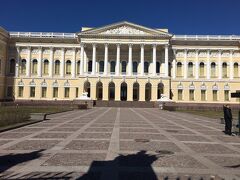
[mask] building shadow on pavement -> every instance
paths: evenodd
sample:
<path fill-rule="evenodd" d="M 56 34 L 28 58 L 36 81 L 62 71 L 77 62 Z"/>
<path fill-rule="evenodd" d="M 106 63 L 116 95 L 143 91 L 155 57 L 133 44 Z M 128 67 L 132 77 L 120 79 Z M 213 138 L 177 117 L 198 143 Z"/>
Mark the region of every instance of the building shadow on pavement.
<path fill-rule="evenodd" d="M 13 154 L 9 154 L 0 156 L 0 173 L 2 173 L 6 171 L 12 167 L 22 163 L 30 161 L 36 159 L 37 159 L 43 154 L 40 152 L 45 151 L 42 149 L 40 150 L 35 151 L 28 153 Z"/>
<path fill-rule="evenodd" d="M 80 180 L 101 179 L 108 180 L 119 179 L 123 180 L 132 179 L 140 179 L 156 180 L 158 179 L 154 171 L 151 166 L 153 162 L 157 160 L 159 158 L 155 155 L 150 155 L 145 152 L 147 151 L 141 151 L 134 154 L 124 155 L 120 155 L 115 158 L 114 160 L 108 161 L 93 161 L 87 173 L 77 179 Z M 143 170 L 147 172 L 143 174 L 139 172 L 138 173 L 138 169 L 145 169 Z M 99 170 L 99 167 L 103 167 L 101 168 Z M 145 175 L 146 177 L 143 176 Z"/>

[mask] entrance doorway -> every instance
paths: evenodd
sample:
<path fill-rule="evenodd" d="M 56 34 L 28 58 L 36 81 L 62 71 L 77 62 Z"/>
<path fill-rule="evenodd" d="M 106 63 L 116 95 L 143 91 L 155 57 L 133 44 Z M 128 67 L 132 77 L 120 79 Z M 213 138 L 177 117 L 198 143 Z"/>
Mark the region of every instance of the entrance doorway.
<path fill-rule="evenodd" d="M 133 85 L 133 100 L 135 101 L 139 101 L 139 85 L 136 81 Z"/>
<path fill-rule="evenodd" d="M 127 99 L 127 85 L 124 81 L 121 85 L 121 101 L 126 101 Z"/>
<path fill-rule="evenodd" d="M 90 93 L 91 91 L 90 86 L 90 82 L 86 81 L 84 84 L 84 91 L 88 93 L 87 95 L 89 98 L 91 94 Z"/>
<path fill-rule="evenodd" d="M 102 100 L 103 94 L 103 86 L 102 82 L 99 81 L 96 86 L 96 96 L 97 100 Z"/>
<path fill-rule="evenodd" d="M 145 101 L 150 101 L 151 99 L 151 91 L 152 85 L 149 83 L 148 82 L 145 86 Z"/>
<path fill-rule="evenodd" d="M 115 84 L 112 82 L 110 82 L 109 85 L 109 100 L 115 100 Z"/>

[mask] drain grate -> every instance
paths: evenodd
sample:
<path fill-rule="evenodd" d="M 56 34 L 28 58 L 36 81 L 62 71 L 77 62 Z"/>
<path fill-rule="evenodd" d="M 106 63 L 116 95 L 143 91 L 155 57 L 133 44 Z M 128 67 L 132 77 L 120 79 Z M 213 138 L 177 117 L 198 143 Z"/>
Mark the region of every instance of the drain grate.
<path fill-rule="evenodd" d="M 174 153 L 174 152 L 167 150 L 160 150 L 158 151 L 154 151 L 160 155 L 173 155 Z"/>
<path fill-rule="evenodd" d="M 165 130 L 168 132 L 176 133 L 180 131 L 177 130 Z"/>
<path fill-rule="evenodd" d="M 135 142 L 139 142 L 144 143 L 150 142 L 150 140 L 148 139 L 135 139 Z"/>

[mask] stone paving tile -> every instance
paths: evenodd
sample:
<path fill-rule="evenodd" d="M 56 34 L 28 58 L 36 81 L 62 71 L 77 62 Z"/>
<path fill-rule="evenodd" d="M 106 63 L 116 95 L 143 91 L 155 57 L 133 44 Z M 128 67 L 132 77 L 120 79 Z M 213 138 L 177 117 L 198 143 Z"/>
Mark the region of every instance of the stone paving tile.
<path fill-rule="evenodd" d="M 234 137 L 225 135 L 223 136 L 217 136 L 216 138 L 223 142 L 228 143 L 240 143 L 240 137 L 236 136 Z"/>
<path fill-rule="evenodd" d="M 144 143 L 140 142 L 130 141 L 120 141 L 120 150 L 128 150 L 139 151 L 143 150 L 150 151 L 155 151 L 166 150 L 174 152 L 179 152 L 181 151 L 174 143 L 170 142 L 155 142 L 157 141 L 151 142 L 152 141 Z"/>
<path fill-rule="evenodd" d="M 232 146 L 236 147 L 240 149 L 240 145 L 234 145 Z"/>
<path fill-rule="evenodd" d="M 148 124 L 120 124 L 120 127 L 133 127 L 138 128 L 136 127 L 145 128 L 152 128 L 152 126 Z"/>
<path fill-rule="evenodd" d="M 235 154 L 238 153 L 234 151 L 223 146 L 224 145 L 216 144 L 211 144 L 203 143 L 199 144 L 195 143 L 185 143 L 185 145 L 186 145 L 196 152 L 199 153 L 204 153 L 221 154 Z"/>
<path fill-rule="evenodd" d="M 9 150 L 32 150 L 49 149 L 51 148 L 59 142 L 60 141 L 54 140 L 26 140 L 21 142 L 20 142 L 14 145 L 9 147 L 10 148 L 6 148 Z"/>
<path fill-rule="evenodd" d="M 200 136 L 193 135 L 195 136 L 191 135 L 173 135 L 177 140 L 182 141 L 190 141 L 205 142 L 212 142 L 210 140 L 204 137 Z"/>
<path fill-rule="evenodd" d="M 166 129 L 168 130 L 164 130 L 173 135 L 174 134 L 183 134 L 194 135 L 194 133 L 188 130 L 174 129 Z"/>
<path fill-rule="evenodd" d="M 42 139 L 47 138 L 45 139 L 52 138 L 60 138 L 61 139 L 66 138 L 70 135 L 72 134 L 70 133 L 42 133 L 33 137 L 34 138 L 40 138 Z"/>
<path fill-rule="evenodd" d="M 42 166 L 90 166 L 92 162 L 93 163 L 96 162 L 95 164 L 93 165 L 98 166 L 102 166 L 106 156 L 106 154 L 100 153 L 95 154 L 93 153 L 90 154 L 86 153 L 58 153 L 52 157 L 42 164 Z"/>
<path fill-rule="evenodd" d="M 81 123 L 66 123 L 68 124 L 64 124 L 57 127 L 60 128 L 80 128 L 84 126 L 85 125 L 87 124 Z"/>
<path fill-rule="evenodd" d="M 125 167 L 147 167 L 151 165 L 151 166 L 156 167 L 169 167 L 188 168 L 207 168 L 199 162 L 197 161 L 193 158 L 189 156 L 185 155 L 167 155 L 155 154 L 135 155 L 129 154 L 130 155 L 125 154 L 119 158 L 119 162 L 120 166 Z"/>
<path fill-rule="evenodd" d="M 5 144 L 12 141 L 8 140 L 0 140 L 0 146 Z"/>
<path fill-rule="evenodd" d="M 53 131 L 64 132 L 74 132 L 80 129 L 81 128 L 63 128 L 57 127 L 55 128 L 50 130 L 49 132 Z"/>
<path fill-rule="evenodd" d="M 29 135 L 32 133 L 16 133 L 10 132 L 6 132 L 4 133 L 0 133 L 0 139 L 16 139 L 24 137 Z"/>
<path fill-rule="evenodd" d="M 10 132 L 17 132 L 15 133 L 22 132 L 35 132 L 43 130 L 45 128 L 39 128 L 35 127 L 37 128 L 24 127 L 22 128 L 18 128 Z"/>
<path fill-rule="evenodd" d="M 92 123 L 90 127 L 109 127 L 113 128 L 114 124 L 106 123 L 93 123 L 93 125 Z"/>
<path fill-rule="evenodd" d="M 107 150 L 109 146 L 109 141 L 105 140 L 90 140 L 92 141 L 88 140 L 74 140 L 72 141 L 68 144 L 66 145 L 65 149 L 68 150 Z"/>
<path fill-rule="evenodd" d="M 210 131 L 206 131 L 198 130 L 198 132 L 199 132 L 206 135 L 223 135 L 225 134 L 221 131 L 216 131 L 212 130 Z"/>
<path fill-rule="evenodd" d="M 185 129 L 183 127 L 172 125 L 159 125 L 157 126 L 161 129 L 178 129 L 176 130 L 181 129 Z"/>
<path fill-rule="evenodd" d="M 120 132 L 130 132 L 128 133 L 133 132 L 146 132 L 155 133 L 159 133 L 159 131 L 155 129 L 151 128 L 120 128 Z"/>
<path fill-rule="evenodd" d="M 99 139 L 110 139 L 112 134 L 113 133 L 84 133 L 80 134 L 77 138 L 87 138 L 92 139 L 90 138 Z"/>
<path fill-rule="evenodd" d="M 148 180 L 152 179 L 155 180 L 159 179 L 160 180 L 210 180 L 213 176 L 214 175 L 198 174 L 199 175 L 193 174 L 179 174 L 179 172 L 176 176 L 176 174 L 164 173 L 154 173 L 153 171 L 151 172 L 140 172 L 136 171 L 132 172 L 127 172 L 121 171 L 118 176 L 120 180 L 136 180 L 134 179 L 143 180 Z M 214 180 L 222 180 L 218 175 L 214 176 Z M 149 171 L 151 171 L 150 169 Z"/>
<path fill-rule="evenodd" d="M 167 137 L 162 134 L 154 134 L 138 133 L 120 133 L 120 139 L 142 139 L 157 140 L 167 140 Z"/>
<path fill-rule="evenodd" d="M 88 128 L 84 131 L 89 132 L 112 132 L 113 128 L 108 128 L 110 127 L 106 128 Z"/>
<path fill-rule="evenodd" d="M 224 155 L 220 156 L 204 156 L 214 162 L 220 166 L 222 166 L 222 167 L 231 169 L 240 170 L 240 157 L 224 157 Z"/>
<path fill-rule="evenodd" d="M 49 127 L 58 125 L 58 123 L 51 123 L 41 122 L 43 123 L 38 123 L 28 126 L 31 127 Z"/>

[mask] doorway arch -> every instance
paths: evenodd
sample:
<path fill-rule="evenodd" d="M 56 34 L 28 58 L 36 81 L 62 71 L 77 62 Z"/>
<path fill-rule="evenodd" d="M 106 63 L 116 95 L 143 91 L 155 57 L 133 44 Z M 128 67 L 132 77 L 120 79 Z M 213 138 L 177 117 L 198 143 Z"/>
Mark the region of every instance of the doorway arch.
<path fill-rule="evenodd" d="M 115 84 L 112 82 L 110 82 L 109 85 L 109 100 L 115 100 Z"/>
<path fill-rule="evenodd" d="M 151 99 L 151 91 L 152 87 L 151 83 L 147 83 L 145 86 L 145 101 L 150 101 Z"/>
<path fill-rule="evenodd" d="M 133 85 L 133 101 L 139 101 L 139 83 L 135 82 Z"/>
<path fill-rule="evenodd" d="M 158 86 L 157 95 L 157 99 L 160 99 L 161 98 L 161 94 L 164 94 L 164 87 L 163 83 L 159 83 Z"/>
<path fill-rule="evenodd" d="M 102 82 L 98 81 L 100 82 L 97 82 L 96 87 L 96 99 L 98 100 L 102 100 L 103 96 L 103 86 Z"/>
<path fill-rule="evenodd" d="M 120 93 L 121 97 L 121 101 L 127 101 L 127 86 L 126 82 L 123 82 L 121 85 L 121 89 Z"/>

